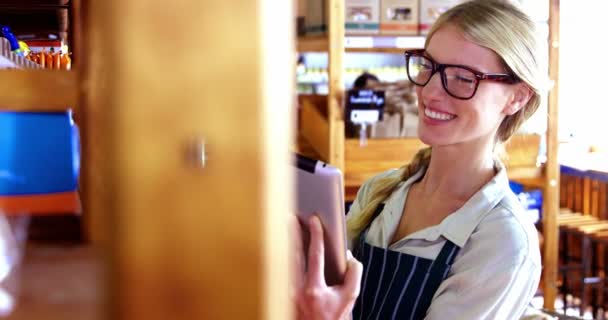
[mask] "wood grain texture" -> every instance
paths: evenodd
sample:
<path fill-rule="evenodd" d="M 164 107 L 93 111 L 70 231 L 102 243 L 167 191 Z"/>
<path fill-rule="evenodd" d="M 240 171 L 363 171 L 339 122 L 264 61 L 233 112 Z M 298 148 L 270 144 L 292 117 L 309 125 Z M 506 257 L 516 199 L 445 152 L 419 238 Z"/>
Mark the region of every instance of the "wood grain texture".
<path fill-rule="evenodd" d="M 574 206 L 573 208 L 575 212 L 580 212 L 584 214 L 586 214 L 583 210 L 583 178 L 581 177 L 574 177 Z"/>
<path fill-rule="evenodd" d="M 299 37 L 297 43 L 297 51 L 301 53 L 310 52 L 328 52 L 329 44 L 327 35 L 317 35 L 315 36 L 307 36 Z M 305 1 L 301 0 L 299 1 Z"/>
<path fill-rule="evenodd" d="M 566 208 L 567 206 L 567 182 L 568 176 L 566 175 L 561 175 L 560 184 L 560 193 L 559 197 L 560 201 L 560 208 Z"/>
<path fill-rule="evenodd" d="M 566 207 L 572 210 L 574 210 L 574 202 L 575 186 L 576 182 L 575 177 L 571 176 L 568 176 L 567 182 L 567 186 L 566 197 L 567 195 L 566 202 Z"/>
<path fill-rule="evenodd" d="M 600 218 L 605 220 L 608 219 L 608 183 L 604 182 L 603 182 L 599 184 L 598 201 L 598 215 Z"/>
<path fill-rule="evenodd" d="M 517 134 L 512 136 L 510 140 L 505 145 L 506 154 L 503 161 L 507 167 L 536 167 L 538 162 L 538 158 L 541 141 L 541 136 L 537 134 Z"/>
<path fill-rule="evenodd" d="M 288 155 L 290 124 L 289 107 L 293 102 L 293 74 L 290 67 L 293 63 L 295 42 L 290 36 L 291 15 L 268 15 L 266 1 L 225 1 L 205 2 L 190 0 L 170 4 L 159 0 L 109 1 L 90 2 L 94 19 L 91 32 L 106 38 L 94 36 L 96 48 L 104 55 L 95 56 L 98 66 L 91 79 L 94 92 L 90 115 L 97 123 L 88 130 L 89 140 L 96 145 L 89 158 L 93 180 L 89 182 L 91 192 L 100 194 L 89 207 L 94 216 L 106 216 L 105 236 L 110 246 L 109 319 L 289 319 L 286 217 L 290 195 Z M 270 62 L 266 24 L 285 32 L 275 39 L 274 65 Z M 188 153 L 205 142 L 208 159 L 204 168 L 200 167 L 200 154 Z M 281 130 L 281 134 L 272 130 L 273 126 Z"/>
<path fill-rule="evenodd" d="M 360 146 L 359 139 L 346 139 L 345 146 L 345 187 L 351 188 L 360 186 L 364 181 L 381 172 L 389 169 L 398 168 L 408 163 L 418 151 L 427 146 L 416 138 L 401 138 L 397 139 L 369 139 L 366 146 Z M 539 185 L 536 181 L 542 176 L 542 169 L 536 165 L 540 144 L 540 135 L 515 135 L 506 147 L 508 172 L 509 177 L 524 182 Z"/>
<path fill-rule="evenodd" d="M 600 183 L 599 181 L 594 179 L 590 181 L 591 186 L 590 205 L 590 211 L 591 215 L 595 217 L 600 218 L 599 213 L 599 199 Z"/>
<path fill-rule="evenodd" d="M 19 111 L 30 111 L 43 112 L 64 111 L 68 109 L 76 109 L 78 105 L 79 84 L 76 72 L 68 71 L 46 70 L 0 70 L 0 101 L 0 110 Z"/>
<path fill-rule="evenodd" d="M 72 37 L 74 43 L 73 54 L 73 65 L 78 73 L 81 84 L 81 89 L 79 93 L 79 103 L 80 107 L 74 115 L 76 121 L 80 128 L 81 134 L 81 173 L 79 179 L 80 193 L 83 201 L 82 234 L 87 242 L 97 245 L 102 245 L 106 240 L 105 213 L 95 215 L 93 210 L 88 210 L 95 205 L 96 201 L 105 202 L 105 194 L 103 190 L 104 178 L 94 165 L 98 163 L 103 163 L 105 159 L 103 148 L 97 148 L 107 141 L 104 137 L 105 129 L 101 127 L 108 121 L 106 118 L 108 114 L 104 111 L 105 101 L 100 89 L 102 82 L 101 77 L 103 73 L 100 63 L 103 48 L 103 34 L 101 29 L 92 27 L 99 17 L 90 12 L 89 1 L 77 0 L 72 0 L 71 16 L 73 16 Z"/>
<path fill-rule="evenodd" d="M 329 162 L 344 172 L 345 168 L 344 158 L 345 142 L 345 127 L 343 113 L 344 79 L 344 40 L 345 28 L 344 24 L 345 14 L 345 2 L 342 0 L 328 0 L 327 3 L 329 15 L 329 32 L 328 36 L 329 46 L 329 66 L 328 64 L 329 78 L 328 110 L 329 128 Z"/>
<path fill-rule="evenodd" d="M 300 132 L 303 138 L 319 156 L 319 160 L 331 163 L 330 158 L 330 124 L 326 116 L 323 116 L 317 107 L 313 103 L 310 99 L 302 100 L 300 118 Z"/>
<path fill-rule="evenodd" d="M 83 90 L 81 98 L 83 108 L 78 115 L 83 126 L 83 163 L 81 180 L 83 184 L 83 219 L 86 238 L 94 244 L 103 247 L 107 247 L 112 237 L 112 231 L 108 225 L 114 209 L 112 198 L 112 183 L 108 174 L 113 168 L 116 153 L 112 142 L 118 138 L 115 127 L 116 116 L 112 111 L 114 107 L 113 97 L 109 87 L 113 82 L 110 66 L 113 64 L 106 55 L 108 50 L 106 41 L 107 30 L 105 29 L 107 16 L 111 14 L 105 11 L 109 10 L 96 2 L 84 1 L 82 9 L 83 37 L 86 41 L 81 45 L 84 56 L 80 59 L 83 66 L 81 71 Z"/>
<path fill-rule="evenodd" d="M 591 180 L 589 177 L 585 177 L 584 179 L 583 177 L 582 190 L 582 195 L 583 201 L 582 208 L 582 212 L 586 214 L 592 215 L 591 206 Z"/>
<path fill-rule="evenodd" d="M 549 76 L 554 82 L 554 86 L 549 95 L 547 129 L 547 136 L 546 187 L 544 191 L 543 211 L 544 243 L 544 266 L 543 270 L 544 274 L 544 286 L 543 290 L 544 298 L 544 307 L 549 310 L 554 310 L 554 303 L 557 293 L 558 269 L 558 229 L 556 218 L 559 211 L 559 179 L 560 169 L 558 161 L 558 107 L 559 73 L 559 14 L 560 0 L 549 0 Z"/>
<path fill-rule="evenodd" d="M 360 146 L 359 139 L 346 139 L 345 144 L 345 185 L 347 188 L 352 187 L 359 187 L 364 181 L 381 172 L 389 169 L 398 168 L 406 164 L 411 160 L 418 150 L 426 146 L 418 139 L 414 138 L 408 139 L 368 139 L 366 146 Z"/>

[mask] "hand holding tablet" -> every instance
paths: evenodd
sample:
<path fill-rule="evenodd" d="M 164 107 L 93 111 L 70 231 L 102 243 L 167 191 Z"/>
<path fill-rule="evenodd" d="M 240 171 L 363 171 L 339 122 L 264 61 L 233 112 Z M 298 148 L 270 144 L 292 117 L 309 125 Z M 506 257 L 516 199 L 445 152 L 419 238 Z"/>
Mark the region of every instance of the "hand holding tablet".
<path fill-rule="evenodd" d="M 318 215 L 323 229 L 324 259 L 325 265 L 324 274 L 327 285 L 342 284 L 346 266 L 346 237 L 343 181 L 341 172 L 336 168 L 320 161 L 296 155 L 296 208 L 298 217 L 302 223 L 302 229 L 304 252 L 308 252 L 309 235 L 308 224 L 312 215 Z"/>
<path fill-rule="evenodd" d="M 297 155 L 295 168 L 296 172 L 296 202 L 297 219 L 294 219 L 292 228 L 295 245 L 292 259 L 295 266 L 295 299 L 298 319 L 349 319 L 355 302 L 359 294 L 363 267 L 346 249 L 346 230 L 342 174 L 338 169 L 322 162 Z"/>

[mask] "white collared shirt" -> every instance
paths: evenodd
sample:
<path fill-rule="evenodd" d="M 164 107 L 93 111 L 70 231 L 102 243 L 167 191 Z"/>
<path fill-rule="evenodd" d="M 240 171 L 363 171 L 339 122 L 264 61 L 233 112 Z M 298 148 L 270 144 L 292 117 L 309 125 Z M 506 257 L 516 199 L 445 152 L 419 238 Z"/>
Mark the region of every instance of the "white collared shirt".
<path fill-rule="evenodd" d="M 436 259 L 447 238 L 461 248 L 447 277 L 442 283 L 435 294 L 425 319 L 449 319 L 453 320 L 492 319 L 519 319 L 537 290 L 541 272 L 541 263 L 538 236 L 535 227 L 509 186 L 506 170 L 501 163 L 497 174 L 459 209 L 446 217 L 440 224 L 429 227 L 411 234 L 389 246 L 390 241 L 399 224 L 409 186 L 423 176 L 425 168 L 421 170 L 404 182 L 386 199 L 384 210 L 372 221 L 365 239 L 369 244 L 429 259 Z M 370 187 L 377 179 L 398 174 L 396 170 L 390 170 L 368 180 L 360 189 L 348 215 L 357 214 L 368 201 Z"/>

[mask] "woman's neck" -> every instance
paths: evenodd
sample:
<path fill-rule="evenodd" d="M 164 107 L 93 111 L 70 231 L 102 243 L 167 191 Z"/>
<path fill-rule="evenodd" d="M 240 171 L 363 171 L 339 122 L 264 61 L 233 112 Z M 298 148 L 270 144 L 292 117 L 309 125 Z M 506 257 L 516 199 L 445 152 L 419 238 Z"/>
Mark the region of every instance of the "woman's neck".
<path fill-rule="evenodd" d="M 493 144 L 462 143 L 457 145 L 433 147 L 429 166 L 423 178 L 419 184 L 419 190 L 426 196 L 453 197 L 460 199 L 467 200 L 483 186 L 495 176 L 495 166 L 493 154 Z"/>

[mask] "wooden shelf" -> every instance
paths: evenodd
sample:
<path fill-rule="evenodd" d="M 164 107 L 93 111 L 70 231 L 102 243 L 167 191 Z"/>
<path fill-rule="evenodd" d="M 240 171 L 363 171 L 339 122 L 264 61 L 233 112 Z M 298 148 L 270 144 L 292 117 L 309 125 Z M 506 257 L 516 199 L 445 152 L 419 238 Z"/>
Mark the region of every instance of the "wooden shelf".
<path fill-rule="evenodd" d="M 46 70 L 0 70 L 0 101 L 0 110 L 11 111 L 25 111 L 40 112 L 63 111 L 69 109 L 76 109 L 78 101 L 79 87 L 76 72 L 72 71 Z"/>
<path fill-rule="evenodd" d="M 364 181 L 381 172 L 394 168 L 398 168 L 405 164 L 412 159 L 417 151 L 426 146 L 417 138 L 396 138 L 394 139 L 368 139 L 366 146 L 359 146 L 359 139 L 345 139 L 345 178 L 346 200 L 353 200 L 358 189 Z M 535 162 L 538 151 L 539 145 L 534 143 L 540 142 L 538 135 L 517 135 L 513 137 L 513 142 L 506 147 L 511 160 L 506 162 L 509 179 L 519 182 L 531 188 L 544 188 L 544 181 L 543 168 L 537 166 Z M 515 165 L 509 166 L 509 162 Z"/>
<path fill-rule="evenodd" d="M 381 172 L 394 168 L 398 168 L 409 162 L 418 151 L 426 146 L 418 139 L 414 138 L 376 139 L 368 139 L 366 146 L 360 146 L 359 139 L 354 139 L 350 138 L 345 140 L 345 186 L 358 188 L 364 181 Z"/>
<path fill-rule="evenodd" d="M 425 36 L 398 36 L 376 35 L 348 35 L 344 37 L 345 52 L 359 52 L 382 53 L 393 53 L 400 54 L 409 49 L 422 48 L 424 45 Z M 327 36 L 321 35 L 317 35 L 298 38 L 297 49 L 298 52 L 327 52 L 329 47 Z"/>
<path fill-rule="evenodd" d="M 23 57 L 20 57 L 14 54 L 12 54 L 9 56 L 0 55 L 0 69 L 20 69 L 19 65 L 27 65 L 33 68 L 34 66 L 38 67 L 38 65 L 31 61 L 30 61 Z"/>
<path fill-rule="evenodd" d="M 9 41 L 5 38 L 0 38 L 0 69 L 42 69 L 42 66 L 34 62 L 29 60 L 25 57 L 19 55 L 11 51 L 11 46 Z"/>
<path fill-rule="evenodd" d="M 75 109 L 78 103 L 79 89 L 77 73 L 72 71 L 46 70 L 39 65 L 10 51 L 10 43 L 3 37 L 0 42 L 0 80 L 3 84 L 0 89 L 0 111 L 37 112 L 44 112 L 63 111 L 69 109 Z"/>
<path fill-rule="evenodd" d="M 304 156 L 314 159 L 320 159 L 321 157 L 318 153 L 310 143 L 302 134 L 298 133 L 296 137 L 296 144 L 293 150 L 297 153 Z"/>
<path fill-rule="evenodd" d="M 296 48 L 298 52 L 328 52 L 328 38 L 325 36 L 307 36 L 305 37 L 299 37 L 297 43 L 297 48 Z"/>
<path fill-rule="evenodd" d="M 299 118 L 300 116 L 300 126 L 298 135 L 301 135 L 301 141 L 307 142 L 306 146 L 301 146 L 299 147 L 305 150 L 314 150 L 314 153 L 320 157 L 317 158 L 327 162 L 330 156 L 329 135 L 329 123 L 327 120 L 327 102 L 323 103 L 323 96 L 317 96 L 315 101 L 314 96 L 307 98 L 301 99 L 302 103 L 301 104 Z"/>

